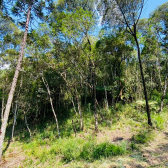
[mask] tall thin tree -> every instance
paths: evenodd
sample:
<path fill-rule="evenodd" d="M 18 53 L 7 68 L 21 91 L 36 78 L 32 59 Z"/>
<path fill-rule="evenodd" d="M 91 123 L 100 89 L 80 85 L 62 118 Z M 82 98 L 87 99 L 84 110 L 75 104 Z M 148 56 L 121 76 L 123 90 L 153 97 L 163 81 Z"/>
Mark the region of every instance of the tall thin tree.
<path fill-rule="evenodd" d="M 147 90 L 146 87 L 141 58 L 141 53 L 138 39 L 137 34 L 138 30 L 137 29 L 138 23 L 144 7 L 145 3 L 145 1 L 143 0 L 113 0 L 105 1 L 107 0 L 102 0 L 101 4 L 98 6 L 100 6 L 98 9 L 103 11 L 103 21 L 108 24 L 113 26 L 117 26 L 117 25 L 126 27 L 127 32 L 132 35 L 136 44 L 139 63 L 141 75 L 143 85 L 144 93 L 146 104 L 146 109 L 148 120 L 148 124 L 151 125 L 152 125 L 149 107 Z M 113 16 L 113 17 L 110 16 L 114 15 Z"/>
<path fill-rule="evenodd" d="M 24 51 L 26 43 L 27 36 L 29 24 L 31 11 L 32 6 L 32 2 L 31 4 L 30 2 L 27 14 L 26 24 L 25 25 L 25 29 L 22 45 L 21 50 L 18 61 L 14 76 L 12 83 L 12 85 L 9 93 L 7 102 L 4 114 L 3 121 L 1 126 L 0 143 L 0 159 L 2 156 L 3 148 L 3 144 L 6 130 L 7 124 L 8 119 L 11 106 L 15 90 L 19 74 L 20 70 L 21 70 L 21 66 L 24 53 Z"/>

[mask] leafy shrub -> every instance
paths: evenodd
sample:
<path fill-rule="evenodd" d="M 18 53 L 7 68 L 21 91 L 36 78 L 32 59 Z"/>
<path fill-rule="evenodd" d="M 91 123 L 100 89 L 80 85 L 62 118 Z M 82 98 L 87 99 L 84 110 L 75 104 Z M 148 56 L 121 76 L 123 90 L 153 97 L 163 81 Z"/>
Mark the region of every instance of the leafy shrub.
<path fill-rule="evenodd" d="M 93 157 L 94 159 L 98 159 L 103 156 L 106 157 L 107 157 L 106 154 L 106 149 L 107 143 L 102 143 L 96 146 L 95 147 L 94 151 L 93 152 Z"/>
<path fill-rule="evenodd" d="M 159 102 L 160 102 L 161 98 L 161 96 L 160 92 L 159 92 L 155 89 L 152 94 L 151 99 L 156 101 Z"/>

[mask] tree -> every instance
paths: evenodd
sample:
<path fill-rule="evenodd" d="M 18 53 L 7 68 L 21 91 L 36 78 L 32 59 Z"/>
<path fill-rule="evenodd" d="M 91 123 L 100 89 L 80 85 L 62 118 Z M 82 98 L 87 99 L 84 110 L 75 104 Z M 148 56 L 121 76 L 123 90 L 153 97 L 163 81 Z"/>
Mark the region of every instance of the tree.
<path fill-rule="evenodd" d="M 31 11 L 36 12 L 36 15 L 40 17 L 42 17 L 42 6 L 44 6 L 40 1 L 40 3 L 36 0 L 32 1 L 26 0 L 28 1 L 17 1 L 13 2 L 15 3 L 13 7 L 12 8 L 12 12 L 17 16 L 24 16 L 26 12 L 26 22 L 21 22 L 19 23 L 25 25 L 25 28 L 24 35 L 22 43 L 21 50 L 16 68 L 10 91 L 9 94 L 6 106 L 4 113 L 3 121 L 1 126 L 0 143 L 0 158 L 2 158 L 3 144 L 6 130 L 7 124 L 8 119 L 11 106 L 15 90 L 17 82 L 21 68 L 24 51 L 26 44 L 27 36 L 29 25 L 30 20 L 31 16 Z M 6 3 L 8 3 L 7 1 Z M 9 2 L 10 4 L 10 1 Z"/>
<path fill-rule="evenodd" d="M 148 97 L 147 92 L 145 81 L 143 69 L 141 59 L 141 53 L 139 44 L 138 40 L 137 31 L 138 33 L 137 27 L 143 8 L 145 3 L 144 0 L 128 0 L 130 1 L 124 0 L 113 0 L 112 2 L 110 1 L 102 1 L 103 6 L 102 8 L 104 12 L 104 17 L 103 15 L 105 22 L 106 22 L 110 25 L 116 26 L 117 25 L 121 25 L 126 27 L 126 29 L 131 36 L 133 36 L 134 39 L 136 44 L 138 57 L 140 69 L 143 85 L 145 98 L 146 104 L 146 108 L 148 119 L 148 124 L 151 125 L 152 125 L 149 107 L 148 101 Z M 113 18 L 112 16 L 113 14 Z"/>
<path fill-rule="evenodd" d="M 168 1 L 160 6 L 154 11 L 150 14 L 150 19 L 149 19 L 152 24 L 153 27 L 155 31 L 155 33 L 158 38 L 159 42 L 160 42 L 164 53 L 167 54 L 168 52 L 168 9 Z M 167 82 L 168 74 L 167 65 L 168 59 L 166 56 L 165 63 L 164 82 L 164 86 L 163 86 L 161 81 L 160 84 L 161 82 L 161 87 L 162 93 L 160 109 L 159 111 L 162 111 L 163 107 L 163 100 L 166 94 L 167 88 Z M 161 80 L 161 75 L 160 77 L 160 82 Z"/>
<path fill-rule="evenodd" d="M 165 3 L 160 6 L 154 11 L 150 14 L 150 16 L 149 20 L 155 29 L 156 34 L 162 45 L 167 51 L 168 49 L 168 9 L 167 11 L 168 7 L 168 2 Z"/>
<path fill-rule="evenodd" d="M 20 54 L 18 61 L 18 62 L 15 73 L 12 84 L 9 94 L 5 110 L 3 120 L 1 127 L 1 132 L 2 132 L 0 136 L 0 158 L 2 157 L 3 145 L 3 143 L 5 135 L 7 124 L 9 114 L 13 98 L 13 97 L 15 90 L 17 81 L 21 67 L 23 56 L 26 43 L 28 28 L 30 17 L 31 10 L 32 6 L 32 4 L 30 4 L 28 10 L 27 17 L 26 21 L 25 30 L 22 46 Z"/>
<path fill-rule="evenodd" d="M 65 81 L 67 86 L 71 93 L 71 94 L 75 95 L 77 101 L 80 118 L 80 128 L 82 131 L 84 126 L 83 124 L 83 120 L 81 108 L 81 104 L 82 90 L 81 86 L 83 86 L 83 81 L 86 86 L 86 78 L 84 72 L 86 67 L 83 67 L 81 62 L 84 57 L 86 62 L 89 60 L 92 65 L 91 69 L 92 72 L 95 71 L 93 65 L 93 59 L 91 63 L 90 57 L 92 57 L 91 52 L 91 44 L 88 35 L 89 32 L 93 26 L 94 22 L 94 13 L 91 12 L 90 9 L 93 4 L 92 1 L 88 2 L 89 1 L 82 1 L 82 2 L 77 0 L 70 3 L 70 1 L 62 1 L 62 3 L 58 4 L 57 8 L 61 13 L 55 13 L 51 16 L 52 26 L 55 30 L 57 27 L 60 31 L 60 36 L 64 38 L 67 43 L 68 43 L 63 55 L 65 55 L 61 57 L 65 59 L 61 60 L 60 56 L 57 63 L 63 63 L 65 68 L 60 68 L 60 73 Z M 95 77 L 94 73 L 90 73 L 93 85 L 91 89 L 93 90 L 94 95 L 95 123 L 95 130 L 98 131 L 98 120 L 96 108 L 96 84 Z M 70 18 L 73 20 L 69 23 Z M 79 79 L 80 78 L 83 80 L 79 81 Z M 64 6 L 66 6 L 66 11 Z M 90 48 L 88 49 L 85 48 Z M 63 66 L 58 66 L 61 67 Z"/>

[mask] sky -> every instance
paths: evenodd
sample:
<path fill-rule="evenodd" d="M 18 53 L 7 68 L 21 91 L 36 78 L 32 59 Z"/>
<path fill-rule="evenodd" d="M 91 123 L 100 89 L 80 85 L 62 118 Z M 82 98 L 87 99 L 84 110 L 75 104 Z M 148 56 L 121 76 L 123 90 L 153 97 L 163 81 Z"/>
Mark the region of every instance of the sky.
<path fill-rule="evenodd" d="M 161 5 L 166 2 L 168 1 L 168 0 L 147 0 L 146 4 L 145 4 L 143 12 L 141 16 L 141 18 L 149 18 L 149 14 L 153 11 L 160 5 Z"/>

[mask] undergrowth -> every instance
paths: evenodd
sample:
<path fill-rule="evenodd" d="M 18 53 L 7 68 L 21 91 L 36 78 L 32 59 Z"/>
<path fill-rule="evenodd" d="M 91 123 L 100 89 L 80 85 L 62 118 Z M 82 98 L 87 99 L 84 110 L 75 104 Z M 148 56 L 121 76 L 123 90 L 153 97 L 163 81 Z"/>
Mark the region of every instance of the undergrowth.
<path fill-rule="evenodd" d="M 83 161 L 86 163 L 95 163 L 100 160 L 127 154 L 131 153 L 135 150 L 140 150 L 141 145 L 145 144 L 154 139 L 155 135 L 155 130 L 163 130 L 167 122 L 168 114 L 166 108 L 159 114 L 154 111 L 158 108 L 157 102 L 150 102 L 150 106 L 152 106 L 151 115 L 153 125 L 152 127 L 148 126 L 147 121 L 147 116 L 142 104 L 139 105 L 140 102 L 136 102 L 131 104 L 124 104 L 118 103 L 111 108 L 107 109 L 101 109 L 103 116 L 103 121 L 100 115 L 99 111 L 99 131 L 102 132 L 111 131 L 111 136 L 113 131 L 117 130 L 121 130 L 125 131 L 128 127 L 133 136 L 129 141 L 120 141 L 116 143 L 109 141 L 109 137 L 105 138 L 103 142 L 99 140 L 96 133 L 94 133 L 94 120 L 92 108 L 91 109 L 90 105 L 83 107 L 84 131 L 82 133 L 79 129 L 79 116 L 73 115 L 73 117 L 67 119 L 63 122 L 60 123 L 61 138 L 58 138 L 56 128 L 55 122 L 48 122 L 37 127 L 35 129 L 31 128 L 33 137 L 32 136 L 31 140 L 27 134 L 27 130 L 25 130 L 20 134 L 16 133 L 15 139 L 18 142 L 14 142 L 13 145 L 14 146 L 20 145 L 27 157 L 24 164 L 24 167 L 34 167 L 39 166 L 42 164 L 47 165 L 44 167 L 51 166 L 56 162 L 58 166 L 63 167 L 63 165 L 75 162 L 77 164 Z M 76 128 L 77 132 L 77 136 L 75 136 L 72 124 L 72 120 L 73 118 Z M 73 114 L 73 108 L 69 111 Z"/>

